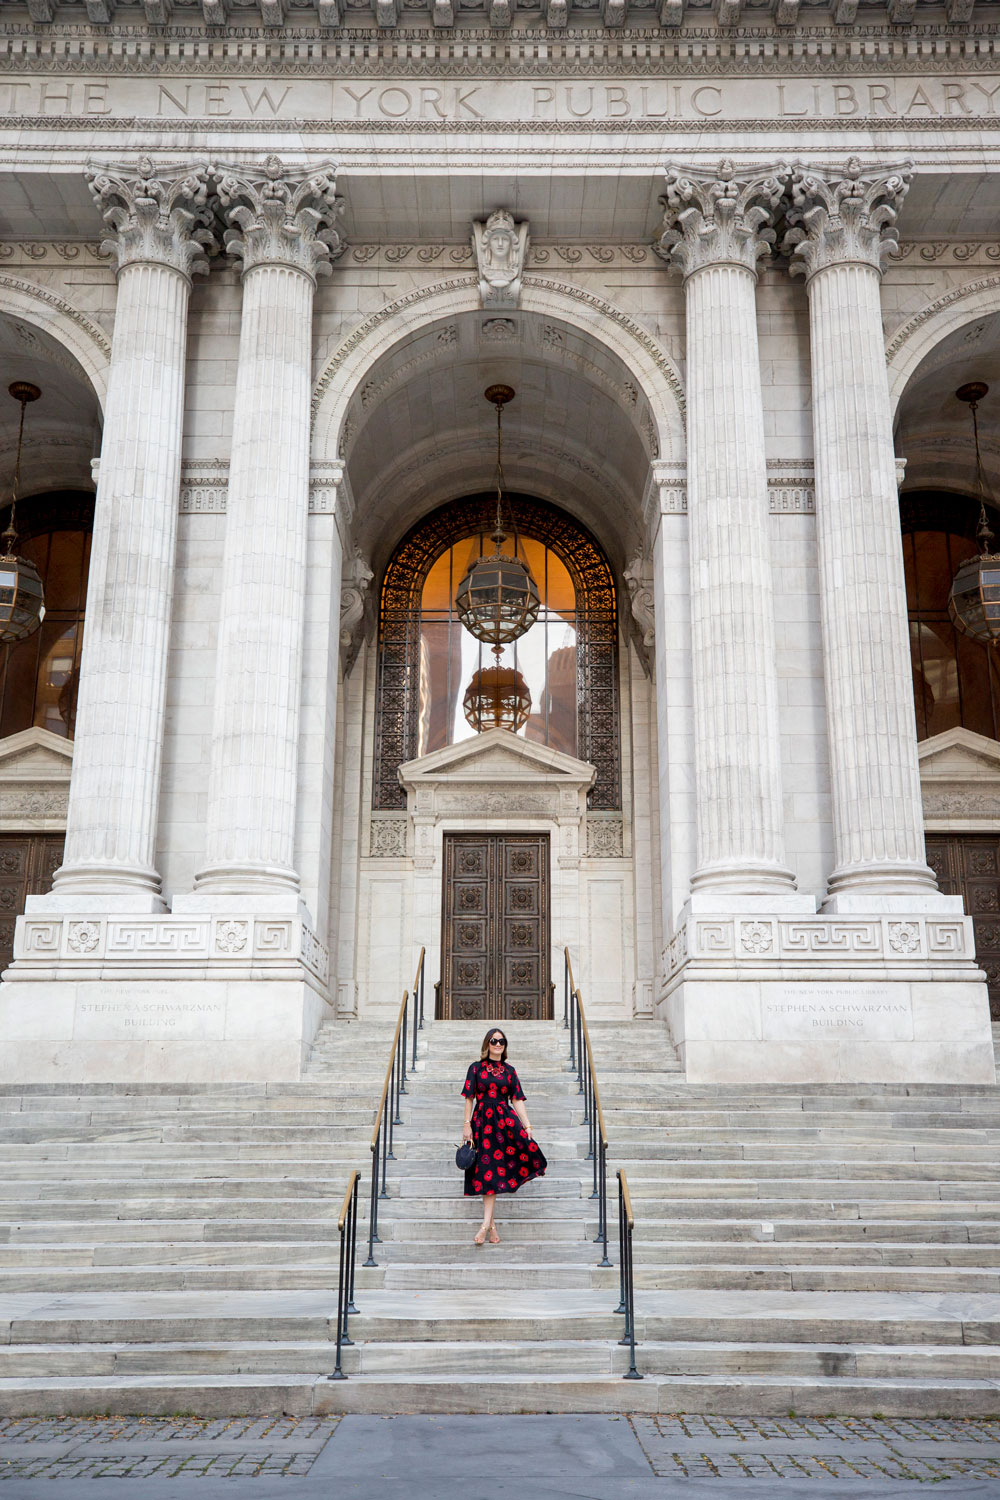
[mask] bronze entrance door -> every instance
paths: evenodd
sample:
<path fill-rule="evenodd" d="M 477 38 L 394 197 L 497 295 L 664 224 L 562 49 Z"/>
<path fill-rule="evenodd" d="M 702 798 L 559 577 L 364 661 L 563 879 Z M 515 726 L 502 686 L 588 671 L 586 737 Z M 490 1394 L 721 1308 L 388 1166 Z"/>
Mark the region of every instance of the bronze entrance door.
<path fill-rule="evenodd" d="M 926 840 L 927 859 L 937 878 L 942 893 L 962 895 L 966 912 L 973 918 L 977 961 L 987 976 L 992 1020 L 1000 1022 L 1000 837 L 996 834 L 956 833 L 927 833 Z"/>
<path fill-rule="evenodd" d="M 549 839 L 547 834 L 493 834 L 445 834 L 440 1018 L 498 1020 L 552 1018 L 549 976 Z"/>
<path fill-rule="evenodd" d="M 64 834 L 9 833 L 0 835 L 0 970 L 12 962 L 15 918 L 24 912 L 26 896 L 46 893 L 51 889 L 53 874 L 63 861 Z"/>

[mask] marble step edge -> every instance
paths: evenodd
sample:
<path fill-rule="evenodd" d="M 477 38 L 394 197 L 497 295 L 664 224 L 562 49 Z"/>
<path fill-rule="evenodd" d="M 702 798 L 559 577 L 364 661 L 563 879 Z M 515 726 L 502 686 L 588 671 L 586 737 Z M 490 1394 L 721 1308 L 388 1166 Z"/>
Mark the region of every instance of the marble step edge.
<path fill-rule="evenodd" d="M 799 1414 L 868 1416 L 874 1408 L 887 1417 L 994 1416 L 1000 1383 L 990 1380 L 758 1376 L 705 1377 L 649 1375 L 638 1381 L 587 1375 L 536 1375 L 528 1380 L 520 1373 L 505 1378 L 471 1375 L 354 1375 L 341 1382 L 318 1376 L 284 1375 L 73 1377 L 28 1380 L 0 1379 L 0 1404 L 6 1416 L 81 1415 L 134 1411 L 147 1415 L 171 1415 L 181 1410 L 197 1415 L 265 1414 L 320 1415 L 341 1412 L 399 1413 L 468 1412 L 675 1412 L 683 1409 L 745 1416 Z"/>

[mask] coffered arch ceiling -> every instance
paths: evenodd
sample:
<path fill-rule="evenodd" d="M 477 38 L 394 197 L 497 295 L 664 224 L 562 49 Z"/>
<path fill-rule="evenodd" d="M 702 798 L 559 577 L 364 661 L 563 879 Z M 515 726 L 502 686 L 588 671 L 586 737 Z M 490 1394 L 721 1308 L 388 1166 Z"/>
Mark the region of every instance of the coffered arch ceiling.
<path fill-rule="evenodd" d="M 8 502 L 15 461 L 21 405 L 8 395 L 7 387 L 13 380 L 25 380 L 40 387 L 41 398 L 27 407 L 21 469 L 20 492 L 22 496 L 60 488 L 92 489 L 91 458 L 98 453 L 100 441 L 100 409 L 92 385 L 67 349 L 46 332 L 12 316 L 0 313 L 0 370 L 4 371 L 0 388 L 0 508 Z"/>
<path fill-rule="evenodd" d="M 555 320 L 522 311 L 506 313 L 468 312 L 427 326 L 389 351 L 369 372 L 348 413 L 345 453 L 355 506 L 355 536 L 379 572 L 398 536 L 420 516 L 446 500 L 492 488 L 495 473 L 496 427 L 494 408 L 483 399 L 486 386 L 499 382 L 511 385 L 517 394 L 504 413 L 504 472 L 507 489 L 540 496 L 568 509 L 594 532 L 619 571 L 642 540 L 641 504 L 652 458 L 657 457 L 655 429 L 644 396 L 620 359 L 598 340 Z"/>
<path fill-rule="evenodd" d="M 976 493 L 976 476 L 972 427 L 968 406 L 955 397 L 956 388 L 970 381 L 983 381 L 990 387 L 978 410 L 981 449 L 987 478 L 995 501 L 1000 501 L 1000 311 L 987 312 L 949 333 L 924 357 L 904 390 L 896 415 L 897 452 L 907 460 L 904 489 L 939 488 Z"/>

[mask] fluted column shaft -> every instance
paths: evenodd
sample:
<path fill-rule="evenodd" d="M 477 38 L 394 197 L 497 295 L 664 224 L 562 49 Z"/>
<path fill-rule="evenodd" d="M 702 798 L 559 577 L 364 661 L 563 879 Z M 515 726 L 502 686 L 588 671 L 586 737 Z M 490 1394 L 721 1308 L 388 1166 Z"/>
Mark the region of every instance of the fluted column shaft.
<path fill-rule="evenodd" d="M 226 526 L 205 865 L 198 878 L 199 888 L 222 883 L 227 889 L 296 887 L 294 843 L 309 475 L 311 333 L 314 283 L 306 273 L 286 265 L 260 264 L 245 273 Z"/>
<path fill-rule="evenodd" d="M 181 452 L 190 271 L 207 268 L 202 248 L 208 240 L 204 173 L 154 180 L 150 164 L 141 162 L 139 178 L 95 173 L 90 184 L 114 236 L 104 247 L 119 258 L 117 302 L 91 556 L 64 863 L 56 875 L 50 904 L 154 911 L 162 906 L 154 860 L 159 795 Z"/>
<path fill-rule="evenodd" d="M 834 910 L 871 902 L 872 897 L 935 893 L 934 876 L 926 864 L 912 685 L 912 675 L 890 403 L 882 331 L 880 288 L 883 256 L 894 248 L 895 206 L 905 191 L 906 175 L 889 173 L 866 178 L 854 162 L 840 183 L 802 174 L 795 187 L 801 222 L 796 253 L 808 276 L 817 532 L 836 864 L 828 884 Z"/>
<path fill-rule="evenodd" d="M 306 177 L 290 173 L 272 156 L 258 176 L 239 169 L 221 174 L 218 197 L 229 221 L 226 246 L 243 264 L 243 300 L 227 510 L 206 837 L 205 863 L 196 878 L 195 900 L 223 897 L 270 907 L 297 900 L 299 877 L 294 864 L 309 488 L 312 317 L 316 275 L 342 245 L 332 222 L 341 209 L 332 170 L 324 168 Z"/>
<path fill-rule="evenodd" d="M 768 251 L 768 206 L 780 196 L 780 184 L 769 178 L 738 184 L 725 162 L 714 181 L 669 173 L 664 248 L 685 273 L 688 419 L 687 456 L 697 837 L 697 864 L 691 890 L 716 890 L 752 896 L 793 888 L 793 878 L 785 863 L 772 584 L 768 542 L 768 496 L 755 298 L 757 258 Z"/>
<path fill-rule="evenodd" d="M 691 884 L 754 891 L 776 883 L 788 887 L 792 877 L 785 868 L 771 568 L 768 552 L 768 503 L 763 411 L 757 339 L 754 273 L 741 265 L 707 265 L 686 279 L 688 406 L 688 495 L 692 614 L 692 656 L 697 804 L 697 867 Z"/>

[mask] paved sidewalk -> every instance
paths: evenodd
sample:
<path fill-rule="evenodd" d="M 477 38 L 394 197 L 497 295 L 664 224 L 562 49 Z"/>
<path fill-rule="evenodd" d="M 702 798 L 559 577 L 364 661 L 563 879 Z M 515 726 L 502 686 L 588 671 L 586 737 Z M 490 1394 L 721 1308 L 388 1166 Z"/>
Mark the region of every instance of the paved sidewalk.
<path fill-rule="evenodd" d="M 584 1416 L 427 1416 L 316 1418 L 17 1418 L 0 1422 L 0 1500 L 203 1500 L 244 1500 L 381 1500 L 398 1490 L 412 1500 L 703 1500 L 763 1495 L 762 1479 L 784 1497 L 841 1495 L 846 1500 L 885 1500 L 927 1492 L 1000 1500 L 1000 1420 L 920 1420 L 843 1418 L 755 1419 L 686 1416 L 626 1417 Z"/>

